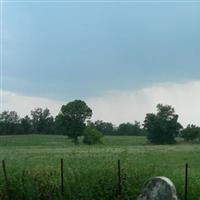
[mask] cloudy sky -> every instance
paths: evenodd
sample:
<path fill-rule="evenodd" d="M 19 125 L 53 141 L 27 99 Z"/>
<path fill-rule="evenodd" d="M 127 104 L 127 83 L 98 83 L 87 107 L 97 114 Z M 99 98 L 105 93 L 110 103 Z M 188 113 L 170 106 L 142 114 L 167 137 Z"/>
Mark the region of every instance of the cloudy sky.
<path fill-rule="evenodd" d="M 2 53 L 1 59 L 2 67 L 2 110 L 17 110 L 21 116 L 29 113 L 30 109 L 37 107 L 49 107 L 55 116 L 58 112 L 61 105 L 75 99 L 84 99 L 93 110 L 94 114 L 93 119 L 100 119 L 118 124 L 124 122 L 138 120 L 143 121 L 146 112 L 155 112 L 156 103 L 172 104 L 180 116 L 180 120 L 183 124 L 194 123 L 200 125 L 200 1 L 183 2 L 179 1 L 172 2 L 160 1 L 141 1 L 140 3 L 131 1 L 67 1 L 43 1 L 27 2 L 13 0 L 2 2 L 2 33 L 1 37 Z"/>

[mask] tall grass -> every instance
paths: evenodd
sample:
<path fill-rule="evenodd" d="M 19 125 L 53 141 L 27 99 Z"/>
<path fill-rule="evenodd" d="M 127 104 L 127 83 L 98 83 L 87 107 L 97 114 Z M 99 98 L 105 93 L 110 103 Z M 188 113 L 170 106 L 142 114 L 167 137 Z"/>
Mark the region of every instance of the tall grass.
<path fill-rule="evenodd" d="M 189 199 L 195 200 L 199 200 L 200 194 L 200 145 L 196 144 L 192 145 L 185 144 L 177 145 L 148 145 L 144 137 L 104 137 L 104 145 L 87 146 L 82 144 L 78 146 L 75 146 L 63 136 L 43 136 L 32 135 L 28 136 L 22 136 L 0 137 L 0 160 L 5 159 L 8 178 L 8 186 L 6 183 L 1 168 L 0 173 L 0 199 L 32 200 L 61 199 L 60 176 L 60 159 L 64 158 L 64 199 L 81 200 L 108 200 L 117 198 L 117 160 L 120 159 L 122 167 L 122 199 L 136 199 L 142 186 L 147 179 L 154 176 L 167 176 L 173 181 L 177 189 L 179 199 L 184 199 L 184 163 L 188 162 L 190 167 L 189 170 Z"/>

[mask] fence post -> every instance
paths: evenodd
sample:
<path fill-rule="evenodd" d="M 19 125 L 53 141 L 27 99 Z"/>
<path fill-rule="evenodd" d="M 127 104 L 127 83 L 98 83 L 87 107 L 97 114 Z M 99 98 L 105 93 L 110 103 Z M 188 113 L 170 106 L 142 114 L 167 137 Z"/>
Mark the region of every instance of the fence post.
<path fill-rule="evenodd" d="M 185 166 L 185 195 L 184 193 L 185 197 L 184 199 L 187 200 L 188 198 L 188 163 L 186 163 Z"/>
<path fill-rule="evenodd" d="M 61 194 L 63 197 L 64 193 L 64 163 L 62 158 L 61 161 L 61 174 L 60 172 L 61 178 Z"/>
<path fill-rule="evenodd" d="M 118 199 L 120 200 L 121 198 L 122 187 L 121 186 L 121 163 L 119 159 L 118 161 Z"/>
<path fill-rule="evenodd" d="M 5 160 L 2 160 L 2 164 L 3 172 L 6 184 L 8 183 L 7 173 L 6 172 Z"/>
<path fill-rule="evenodd" d="M 9 190 L 9 186 L 7 174 L 6 169 L 5 160 L 2 160 L 2 164 L 3 172 L 5 180 L 6 186 L 7 191 L 8 199 L 10 199 Z"/>

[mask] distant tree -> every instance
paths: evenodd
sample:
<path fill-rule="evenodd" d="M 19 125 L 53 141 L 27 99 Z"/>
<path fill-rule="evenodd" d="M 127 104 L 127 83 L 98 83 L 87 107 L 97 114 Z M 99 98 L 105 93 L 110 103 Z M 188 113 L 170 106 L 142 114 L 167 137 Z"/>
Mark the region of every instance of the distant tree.
<path fill-rule="evenodd" d="M 116 132 L 114 128 L 112 123 L 108 122 L 104 122 L 101 120 L 97 120 L 94 124 L 97 130 L 104 134 L 105 135 L 114 135 Z"/>
<path fill-rule="evenodd" d="M 43 110 L 42 108 L 37 108 L 31 111 L 32 120 L 33 130 L 34 133 L 43 134 L 48 134 L 53 132 L 53 126 L 54 120 L 50 113 L 50 110 L 47 108 Z"/>
<path fill-rule="evenodd" d="M 19 134 L 20 132 L 20 118 L 17 113 L 18 112 L 12 111 L 3 111 L 0 115 L 0 134 Z"/>
<path fill-rule="evenodd" d="M 62 106 L 59 114 L 56 118 L 58 123 L 62 124 L 63 130 L 65 130 L 65 134 L 76 144 L 78 144 L 78 137 L 83 135 L 83 134 L 85 127 L 85 121 L 91 117 L 92 115 L 92 111 L 87 105 L 84 101 L 79 100 L 75 100 L 75 101 L 70 102 L 67 104 Z"/>
<path fill-rule="evenodd" d="M 180 136 L 186 141 L 193 141 L 199 137 L 200 135 L 200 127 L 198 127 L 194 125 L 188 125 L 186 128 L 181 131 Z"/>
<path fill-rule="evenodd" d="M 32 123 L 33 127 L 33 132 L 35 133 L 39 133 L 39 127 L 40 121 L 42 117 L 42 112 L 43 114 L 42 108 L 36 108 L 33 110 L 31 110 Z"/>
<path fill-rule="evenodd" d="M 134 124 L 130 123 L 123 123 L 119 125 L 118 130 L 118 135 L 125 135 L 129 136 L 133 135 L 136 136 L 140 136 L 144 135 L 144 132 L 142 127 L 141 126 L 140 122 L 135 121 L 135 123 Z"/>
<path fill-rule="evenodd" d="M 155 114 L 151 113 L 147 114 L 145 119 L 144 122 L 144 128 L 146 129 L 147 133 L 147 138 L 151 143 L 158 144 L 168 144 L 175 143 L 175 138 L 179 133 L 179 132 L 182 127 L 180 123 L 178 123 L 178 116 L 175 112 L 174 108 L 169 105 L 165 105 L 159 104 L 157 106 L 157 113 Z"/>
<path fill-rule="evenodd" d="M 90 145 L 95 144 L 101 143 L 101 140 L 103 136 L 103 134 L 94 127 L 96 126 L 87 126 L 84 131 L 84 134 L 83 143 Z"/>
<path fill-rule="evenodd" d="M 23 134 L 30 134 L 32 131 L 32 123 L 30 117 L 26 115 L 25 117 L 20 120 L 21 122 L 21 126 Z"/>

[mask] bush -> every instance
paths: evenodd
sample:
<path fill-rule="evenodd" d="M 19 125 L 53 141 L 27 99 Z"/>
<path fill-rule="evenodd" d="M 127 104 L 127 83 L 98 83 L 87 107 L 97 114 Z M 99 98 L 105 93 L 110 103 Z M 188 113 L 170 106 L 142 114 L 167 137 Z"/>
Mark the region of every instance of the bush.
<path fill-rule="evenodd" d="M 101 139 L 103 136 L 103 135 L 100 131 L 96 130 L 96 128 L 92 126 L 87 126 L 84 131 L 84 134 L 83 143 L 90 145 L 94 144 L 101 143 Z"/>

